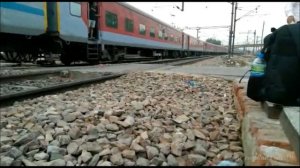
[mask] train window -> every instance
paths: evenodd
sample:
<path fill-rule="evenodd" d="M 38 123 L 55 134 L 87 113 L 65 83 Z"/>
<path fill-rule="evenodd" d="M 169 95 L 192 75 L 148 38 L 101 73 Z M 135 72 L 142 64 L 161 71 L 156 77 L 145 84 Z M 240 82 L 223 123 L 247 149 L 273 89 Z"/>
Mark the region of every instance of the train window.
<path fill-rule="evenodd" d="M 133 20 L 126 18 L 125 21 L 125 27 L 126 31 L 131 32 L 133 32 Z"/>
<path fill-rule="evenodd" d="M 152 26 L 150 29 L 150 35 L 151 37 L 155 37 L 155 30 Z"/>
<path fill-rule="evenodd" d="M 159 39 L 162 39 L 163 37 L 163 35 L 162 31 L 159 31 L 158 34 Z"/>
<path fill-rule="evenodd" d="M 141 35 L 145 35 L 146 33 L 146 26 L 142 24 L 139 24 L 139 32 Z"/>
<path fill-rule="evenodd" d="M 118 27 L 118 20 L 117 15 L 108 11 L 106 11 L 106 16 L 105 14 L 106 18 L 106 26 L 116 28 Z"/>
<path fill-rule="evenodd" d="M 76 16 L 80 17 L 81 15 L 81 4 L 77 2 L 70 2 L 70 14 Z"/>

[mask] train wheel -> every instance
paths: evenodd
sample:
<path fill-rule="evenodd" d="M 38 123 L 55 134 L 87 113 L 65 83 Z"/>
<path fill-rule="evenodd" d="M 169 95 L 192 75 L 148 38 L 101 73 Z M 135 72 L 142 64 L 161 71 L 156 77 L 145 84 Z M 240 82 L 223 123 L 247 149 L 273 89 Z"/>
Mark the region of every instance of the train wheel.
<path fill-rule="evenodd" d="M 8 51 L 7 53 L 6 51 L 7 58 L 9 62 L 16 62 L 20 63 L 22 61 L 19 53 L 18 53 L 14 51 Z"/>
<path fill-rule="evenodd" d="M 117 55 L 115 50 L 108 50 L 109 55 L 108 59 L 109 57 L 109 61 L 116 62 L 118 62 L 119 59 L 118 54 Z"/>
<path fill-rule="evenodd" d="M 24 54 L 23 58 L 25 59 L 22 61 L 29 62 L 35 62 L 37 59 L 37 54 L 31 53 L 28 53 Z"/>

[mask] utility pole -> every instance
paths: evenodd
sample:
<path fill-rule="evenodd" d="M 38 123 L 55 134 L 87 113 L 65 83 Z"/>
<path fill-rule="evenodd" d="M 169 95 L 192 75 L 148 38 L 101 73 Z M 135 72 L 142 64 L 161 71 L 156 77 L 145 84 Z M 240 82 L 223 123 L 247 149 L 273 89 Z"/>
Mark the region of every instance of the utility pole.
<path fill-rule="evenodd" d="M 237 5 L 238 5 L 236 1 L 235 3 L 235 7 L 234 18 L 233 36 L 232 39 L 233 37 L 232 44 L 232 49 L 231 56 L 233 56 L 234 50 L 235 35 L 236 21 L 238 20 L 236 18 L 237 14 L 236 16 L 237 8 L 238 8 Z"/>
<path fill-rule="evenodd" d="M 249 36 L 250 31 L 248 29 L 247 38 L 247 44 L 249 44 L 248 38 Z M 248 47 L 247 50 L 249 49 Z"/>
<path fill-rule="evenodd" d="M 253 55 L 255 55 L 254 52 L 255 46 L 254 48 L 255 44 L 256 38 L 255 40 L 256 36 L 256 29 L 254 32 L 254 42 L 253 51 Z"/>
<path fill-rule="evenodd" d="M 233 21 L 234 7 L 234 2 L 230 3 L 232 4 L 232 9 L 231 18 L 231 22 L 229 34 L 229 38 L 228 51 L 228 58 L 230 58 L 231 52 L 231 43 L 232 35 Z"/>
<path fill-rule="evenodd" d="M 197 41 L 199 41 L 199 35 L 198 35 L 200 28 L 195 29 L 197 30 Z"/>
<path fill-rule="evenodd" d="M 265 21 L 263 21 L 263 25 L 261 39 L 261 44 L 263 44 L 263 35 L 265 23 Z M 262 50 L 262 47 L 261 48 Z"/>
<path fill-rule="evenodd" d="M 181 10 L 183 13 L 184 9 L 184 2 L 182 2 L 182 8 Z"/>
<path fill-rule="evenodd" d="M 232 45 L 229 46 L 231 47 L 231 52 L 229 52 L 231 56 L 233 54 L 234 48 L 235 33 L 236 23 L 237 21 L 246 16 L 250 16 L 248 15 L 255 11 L 258 11 L 256 10 L 260 7 L 259 5 L 254 9 L 245 14 L 237 19 L 236 20 L 237 13 L 236 15 L 237 11 L 238 6 L 236 1 L 235 6 L 235 11 L 233 12 L 234 8 L 234 3 L 232 3 L 232 18 L 234 22 L 234 24 L 233 33 L 230 34 L 233 34 Z M 233 17 L 233 13 L 234 13 L 234 20 Z M 231 45 L 231 40 L 231 39 L 230 40 L 229 39 Z M 230 37 L 231 38 L 231 35 Z"/>
<path fill-rule="evenodd" d="M 256 45 L 255 50 L 256 48 L 255 52 L 257 52 L 259 48 L 259 46 L 257 44 L 259 44 L 259 36 L 256 37 Z"/>

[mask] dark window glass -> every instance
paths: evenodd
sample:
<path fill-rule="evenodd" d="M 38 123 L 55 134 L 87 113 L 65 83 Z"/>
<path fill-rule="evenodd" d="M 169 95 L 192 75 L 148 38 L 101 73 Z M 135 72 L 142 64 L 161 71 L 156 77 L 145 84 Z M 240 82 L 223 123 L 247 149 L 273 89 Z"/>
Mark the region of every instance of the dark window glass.
<path fill-rule="evenodd" d="M 126 18 L 125 21 L 125 27 L 126 31 L 131 32 L 133 32 L 133 20 Z"/>
<path fill-rule="evenodd" d="M 111 12 L 107 11 L 106 12 L 105 18 L 106 22 L 106 26 L 114 28 L 117 28 L 118 26 L 118 20 L 117 15 Z"/>

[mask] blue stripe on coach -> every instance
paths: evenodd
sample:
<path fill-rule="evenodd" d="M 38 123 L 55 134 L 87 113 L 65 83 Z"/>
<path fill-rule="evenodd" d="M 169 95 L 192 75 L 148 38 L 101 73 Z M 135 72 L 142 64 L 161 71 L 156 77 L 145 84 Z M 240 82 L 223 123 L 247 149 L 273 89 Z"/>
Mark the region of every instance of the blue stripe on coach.
<path fill-rule="evenodd" d="M 5 8 L 19 11 L 27 13 L 29 13 L 37 15 L 44 16 L 44 11 L 41 9 L 36 8 L 28 6 L 21 4 L 19 4 L 15 2 L 0 2 L 0 6 L 1 8 Z"/>

